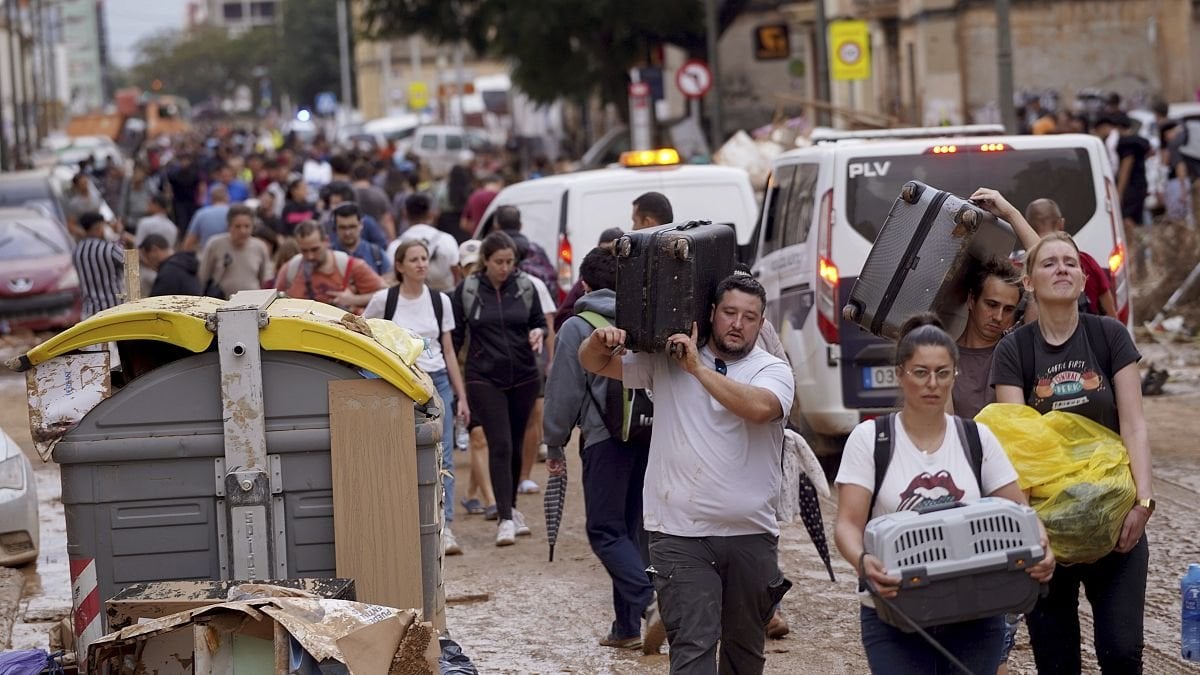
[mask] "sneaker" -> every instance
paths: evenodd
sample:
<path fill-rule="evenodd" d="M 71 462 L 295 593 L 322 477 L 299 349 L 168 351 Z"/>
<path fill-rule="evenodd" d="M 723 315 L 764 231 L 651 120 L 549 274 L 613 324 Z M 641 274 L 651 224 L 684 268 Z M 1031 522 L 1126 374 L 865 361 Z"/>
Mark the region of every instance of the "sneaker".
<path fill-rule="evenodd" d="M 485 520 L 489 521 L 493 521 L 498 519 L 498 507 L 494 504 L 489 506 L 485 507 L 484 512 L 484 516 Z"/>
<path fill-rule="evenodd" d="M 540 463 L 545 463 L 547 459 L 548 453 L 547 445 L 543 444 L 539 446 L 537 457 L 537 461 Z"/>
<path fill-rule="evenodd" d="M 599 641 L 600 646 L 610 647 L 620 649 L 636 649 L 642 647 L 643 641 L 641 637 L 636 635 L 628 638 L 617 638 L 611 631 L 607 636 Z"/>
<path fill-rule="evenodd" d="M 771 619 L 766 626 L 766 636 L 771 639 L 780 639 L 789 634 L 790 628 L 780 609 L 777 608 Z"/>
<path fill-rule="evenodd" d="M 538 493 L 540 489 L 539 485 L 531 480 L 527 479 L 520 482 L 518 488 L 518 494 L 531 494 Z"/>
<path fill-rule="evenodd" d="M 512 514 L 515 527 L 515 534 L 518 536 L 531 536 L 531 531 L 527 524 L 524 515 L 515 509 L 513 509 Z"/>
<path fill-rule="evenodd" d="M 642 646 L 643 654 L 649 655 L 658 654 L 662 645 L 666 640 L 666 630 L 662 620 L 655 594 L 651 602 L 643 612 L 643 617 L 646 623 L 645 634 Z"/>
<path fill-rule="evenodd" d="M 456 538 L 450 529 L 447 528 L 443 530 L 443 549 L 444 555 L 461 555 L 463 552 Z"/>
<path fill-rule="evenodd" d="M 500 520 L 495 541 L 496 546 L 500 547 L 513 545 L 515 542 L 515 526 L 513 520 Z"/>
<path fill-rule="evenodd" d="M 474 515 L 485 514 L 485 508 L 479 499 L 471 498 L 473 499 L 464 499 L 460 502 L 468 514 Z"/>

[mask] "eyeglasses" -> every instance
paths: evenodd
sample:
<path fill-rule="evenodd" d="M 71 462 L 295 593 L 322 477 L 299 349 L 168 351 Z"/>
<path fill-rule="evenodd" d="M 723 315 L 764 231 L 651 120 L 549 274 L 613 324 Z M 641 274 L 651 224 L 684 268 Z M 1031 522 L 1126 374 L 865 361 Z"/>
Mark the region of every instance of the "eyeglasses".
<path fill-rule="evenodd" d="M 723 376 L 727 375 L 727 365 L 722 359 L 716 358 L 714 364 L 714 370 Z"/>
<path fill-rule="evenodd" d="M 926 368 L 919 367 L 912 369 L 906 369 L 903 371 L 918 382 L 927 382 L 932 374 L 940 384 L 948 382 L 958 374 L 958 369 L 944 368 L 933 371 Z"/>

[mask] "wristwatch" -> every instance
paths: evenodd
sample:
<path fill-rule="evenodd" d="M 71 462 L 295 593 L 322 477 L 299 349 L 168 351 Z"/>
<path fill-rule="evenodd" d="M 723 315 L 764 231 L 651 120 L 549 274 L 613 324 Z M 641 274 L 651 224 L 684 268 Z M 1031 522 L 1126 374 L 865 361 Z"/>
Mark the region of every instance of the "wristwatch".
<path fill-rule="evenodd" d="M 1156 507 L 1156 501 L 1152 498 L 1143 499 L 1137 500 L 1136 505 L 1144 507 L 1149 513 L 1149 515 L 1153 515 Z"/>

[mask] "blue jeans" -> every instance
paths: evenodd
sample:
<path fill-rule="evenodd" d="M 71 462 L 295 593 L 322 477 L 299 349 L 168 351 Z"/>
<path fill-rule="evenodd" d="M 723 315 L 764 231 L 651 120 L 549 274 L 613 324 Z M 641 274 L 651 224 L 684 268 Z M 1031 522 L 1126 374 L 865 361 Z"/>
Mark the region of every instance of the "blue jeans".
<path fill-rule="evenodd" d="M 874 609 L 862 605 L 860 612 L 862 640 L 872 673 L 936 675 L 958 675 L 961 671 L 953 665 L 918 633 L 906 633 L 882 621 Z M 1003 615 L 987 618 L 927 628 L 928 633 L 976 675 L 989 675 L 995 673 L 1000 664 L 1005 625 Z"/>
<path fill-rule="evenodd" d="M 455 420 L 454 393 L 446 370 L 429 373 L 441 399 L 443 408 L 442 465 L 441 479 L 444 491 L 444 515 L 447 526 L 453 521 L 455 488 L 454 465 L 454 454 L 455 436 L 454 432 Z"/>
<path fill-rule="evenodd" d="M 1092 607 L 1094 620 L 1094 639 L 1099 667 L 1105 675 L 1138 674 L 1142 672 L 1142 655 L 1144 644 L 1144 616 L 1148 566 L 1148 543 L 1144 535 L 1129 553 L 1113 552 L 1093 563 L 1056 566 L 1047 597 L 1041 598 L 1026 618 L 1038 673 L 1051 675 L 1080 673 L 1082 669 L 1080 647 L 1081 643 L 1078 598 L 1081 584 Z"/>
<path fill-rule="evenodd" d="M 611 579 L 615 617 L 611 630 L 614 637 L 621 639 L 640 636 L 642 613 L 651 601 L 653 590 L 640 547 L 642 512 L 642 487 L 649 449 L 609 439 L 583 449 L 582 483 L 584 491 L 587 537 L 592 550 L 604 566 Z"/>

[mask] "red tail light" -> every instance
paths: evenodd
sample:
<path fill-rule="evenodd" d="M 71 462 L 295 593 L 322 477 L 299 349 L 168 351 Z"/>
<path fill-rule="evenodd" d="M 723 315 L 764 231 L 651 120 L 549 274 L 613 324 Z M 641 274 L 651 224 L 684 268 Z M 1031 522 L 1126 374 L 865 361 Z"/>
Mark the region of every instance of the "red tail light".
<path fill-rule="evenodd" d="M 558 283 L 560 287 L 560 293 L 571 288 L 574 284 L 573 271 L 573 254 L 570 242 L 566 234 L 560 234 L 557 258 L 557 263 Z"/>
<path fill-rule="evenodd" d="M 1117 318 L 1123 323 L 1127 323 L 1130 315 L 1130 290 L 1127 259 L 1127 251 L 1123 238 L 1124 233 L 1123 226 L 1116 196 L 1116 189 L 1111 179 L 1106 179 L 1106 206 L 1109 213 L 1111 230 L 1114 246 L 1108 260 L 1108 265 L 1112 280 L 1112 290 L 1117 310 Z"/>
<path fill-rule="evenodd" d="M 818 278 L 816 284 L 816 302 L 818 330 L 828 344 L 837 344 L 839 340 L 838 288 L 840 281 L 840 272 L 832 260 L 833 191 L 828 189 L 823 195 L 820 203 L 817 250 L 818 254 Z"/>

